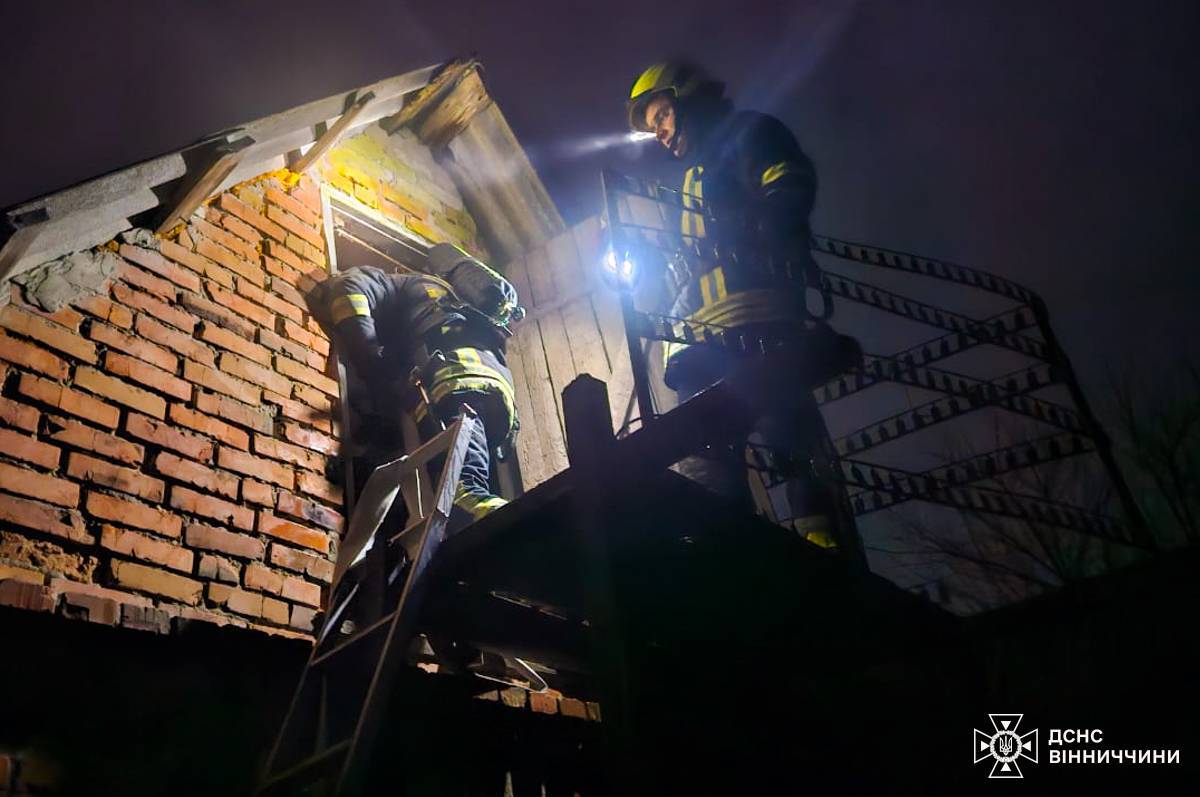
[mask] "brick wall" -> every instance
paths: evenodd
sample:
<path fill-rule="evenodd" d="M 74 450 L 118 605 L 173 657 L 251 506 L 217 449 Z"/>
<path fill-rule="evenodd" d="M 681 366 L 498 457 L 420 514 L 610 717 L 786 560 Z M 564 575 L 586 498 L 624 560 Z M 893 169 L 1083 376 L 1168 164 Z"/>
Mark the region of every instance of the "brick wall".
<path fill-rule="evenodd" d="M 464 203 L 452 179 L 411 131 L 404 129 L 390 136 L 377 125 L 370 125 L 364 132 L 344 140 L 323 157 L 316 168 L 321 178 L 335 194 L 371 209 L 389 223 L 400 225 L 429 242 L 450 242 L 487 261 L 488 253 L 481 241 L 474 221 L 464 208 Z"/>
<path fill-rule="evenodd" d="M 326 264 L 319 191 L 313 182 L 282 171 L 239 186 L 207 203 L 186 225 L 161 239 L 139 230 L 103 247 L 119 259 L 119 270 L 101 291 L 48 314 L 26 301 L 15 285 L 11 302 L 0 313 L 0 604 L 112 624 L 165 632 L 180 619 L 247 626 L 279 634 L 308 634 L 330 577 L 343 520 L 341 490 L 322 476 L 327 456 L 335 452 L 337 431 L 331 422 L 339 388 L 328 367 L 330 344 L 306 311 L 301 294 L 306 280 L 324 278 Z"/>

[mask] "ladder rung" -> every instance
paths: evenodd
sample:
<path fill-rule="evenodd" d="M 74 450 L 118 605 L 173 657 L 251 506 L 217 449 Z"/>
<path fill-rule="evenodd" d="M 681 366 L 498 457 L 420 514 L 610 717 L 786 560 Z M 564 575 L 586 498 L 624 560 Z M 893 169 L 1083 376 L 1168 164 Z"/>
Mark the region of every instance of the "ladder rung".
<path fill-rule="evenodd" d="M 388 542 L 389 545 L 394 544 L 406 535 L 419 528 L 430 520 L 430 516 L 427 515 L 418 519 L 404 528 L 404 529 L 391 537 Z"/>
<path fill-rule="evenodd" d="M 260 789 L 258 795 L 265 795 L 282 786 L 291 783 L 312 770 L 319 770 L 329 767 L 335 758 L 344 754 L 351 747 L 351 739 L 346 739 L 319 752 L 266 781 Z"/>
<path fill-rule="evenodd" d="M 310 666 L 315 667 L 320 666 L 330 658 L 344 650 L 360 640 L 371 635 L 391 622 L 395 616 L 395 611 L 384 616 L 369 626 L 322 654 L 313 659 Z"/>

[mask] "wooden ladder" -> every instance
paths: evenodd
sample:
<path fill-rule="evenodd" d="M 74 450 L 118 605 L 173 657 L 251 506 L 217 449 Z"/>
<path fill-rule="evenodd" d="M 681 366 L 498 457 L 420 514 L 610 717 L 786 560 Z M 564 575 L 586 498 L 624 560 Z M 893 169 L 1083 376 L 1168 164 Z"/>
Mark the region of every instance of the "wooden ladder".
<path fill-rule="evenodd" d="M 370 752 L 400 670 L 405 666 L 428 584 L 426 574 L 435 552 L 443 541 L 472 427 L 482 421 L 466 412 L 444 431 L 409 454 L 377 468 L 368 479 L 354 509 L 343 545 L 373 540 L 354 586 L 339 591 L 350 552 L 344 552 L 335 573 L 328 612 L 258 784 L 257 795 L 300 794 L 344 795 L 359 792 L 367 774 Z M 408 509 L 408 525 L 393 535 L 384 522 L 399 493 Z M 430 489 L 427 465 L 445 455 L 436 488 Z M 357 628 L 349 637 L 342 637 L 336 632 L 352 609 Z"/>

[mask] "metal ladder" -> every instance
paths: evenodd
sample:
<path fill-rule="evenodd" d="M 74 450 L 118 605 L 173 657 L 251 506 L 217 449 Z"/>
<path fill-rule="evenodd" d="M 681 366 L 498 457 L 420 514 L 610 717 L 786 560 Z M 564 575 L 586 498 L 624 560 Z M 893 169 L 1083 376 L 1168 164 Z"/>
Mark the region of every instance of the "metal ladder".
<path fill-rule="evenodd" d="M 445 534 L 472 426 L 482 421 L 466 412 L 449 427 L 411 453 L 377 468 L 367 481 L 355 507 L 343 546 L 332 587 L 329 610 L 263 771 L 256 795 L 357 793 L 365 779 L 370 752 L 399 673 L 407 661 L 428 584 L 424 576 Z M 342 597 L 338 591 L 352 556 L 368 541 L 374 541 L 359 567 L 364 571 Z M 382 526 L 399 493 L 408 509 L 408 525 L 397 534 Z M 353 607 L 359 626 L 349 637 L 340 638 L 335 632 Z M 431 490 L 426 465 L 445 455 L 436 487 Z M 389 608 L 388 595 L 396 595 Z"/>

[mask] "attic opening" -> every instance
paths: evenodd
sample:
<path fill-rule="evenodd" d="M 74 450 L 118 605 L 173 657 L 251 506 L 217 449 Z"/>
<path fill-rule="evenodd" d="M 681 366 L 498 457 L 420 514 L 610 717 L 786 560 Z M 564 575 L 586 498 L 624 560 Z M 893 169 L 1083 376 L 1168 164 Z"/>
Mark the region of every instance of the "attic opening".
<path fill-rule="evenodd" d="M 361 209 L 327 191 L 330 223 L 328 229 L 331 272 L 335 272 L 358 266 L 374 266 L 391 273 L 424 272 L 428 270 L 429 244 L 412 236 L 400 227 Z M 338 366 L 342 385 L 342 422 L 349 444 L 343 465 L 349 495 L 354 495 L 362 486 L 374 466 L 404 454 L 403 415 L 397 407 L 381 408 L 374 406 L 365 385 L 350 367 Z M 515 498 L 521 491 L 521 483 L 515 456 L 506 450 L 500 458 L 493 451 L 492 488 L 494 493 L 508 499 Z"/>

